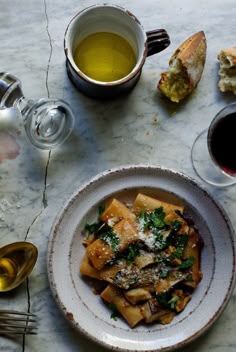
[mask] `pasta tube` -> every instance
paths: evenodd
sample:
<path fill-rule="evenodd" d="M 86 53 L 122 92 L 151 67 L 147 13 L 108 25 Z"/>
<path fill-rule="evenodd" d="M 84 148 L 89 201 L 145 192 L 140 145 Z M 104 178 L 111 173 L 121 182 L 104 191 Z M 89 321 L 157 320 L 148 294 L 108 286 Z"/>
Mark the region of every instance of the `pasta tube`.
<path fill-rule="evenodd" d="M 157 199 L 152 198 L 143 194 L 139 193 L 137 196 L 133 205 L 133 210 L 135 214 L 139 214 L 142 210 L 146 210 L 145 211 L 149 210 L 151 211 L 157 209 L 155 208 L 163 207 L 164 212 L 167 214 L 176 210 L 180 211 L 182 214 L 183 210 L 183 206 L 174 205 L 169 203 L 164 202 Z"/>
<path fill-rule="evenodd" d="M 113 218 L 120 218 L 120 219 L 124 218 L 131 219 L 135 220 L 135 214 L 122 203 L 118 200 L 117 199 L 113 199 L 108 205 L 100 217 L 101 220 L 105 222 L 106 221 Z"/>
<path fill-rule="evenodd" d="M 200 259 L 201 247 L 201 240 L 199 234 L 194 230 L 192 230 L 189 236 L 188 241 L 185 247 L 183 254 L 183 258 L 193 257 L 194 261 L 192 267 L 192 281 L 187 281 L 186 284 L 194 288 L 198 285 L 202 278 L 202 273 L 200 269 L 201 263 L 200 264 L 201 258 Z"/>
<path fill-rule="evenodd" d="M 106 239 L 108 243 L 104 240 L 100 239 L 100 238 L 96 240 L 89 245 L 86 250 L 87 255 L 92 264 L 97 270 L 101 270 L 105 266 L 107 262 L 111 261 L 115 256 L 116 252 L 121 252 L 125 250 L 130 244 L 135 242 L 139 240 L 139 238 L 133 221 L 128 218 L 122 220 L 115 224 L 113 228 L 114 238 L 108 237 L 108 235 Z M 115 249 L 112 242 L 114 242 L 115 239 L 117 245 Z"/>
<path fill-rule="evenodd" d="M 133 327 L 139 323 L 144 318 L 142 313 L 141 312 L 141 308 L 137 305 L 131 305 L 125 298 L 121 290 L 116 287 L 112 285 L 108 285 L 104 291 L 102 292 L 101 296 L 104 300 L 105 301 L 111 304 L 114 304 L 116 308 L 128 323 L 131 327 Z"/>

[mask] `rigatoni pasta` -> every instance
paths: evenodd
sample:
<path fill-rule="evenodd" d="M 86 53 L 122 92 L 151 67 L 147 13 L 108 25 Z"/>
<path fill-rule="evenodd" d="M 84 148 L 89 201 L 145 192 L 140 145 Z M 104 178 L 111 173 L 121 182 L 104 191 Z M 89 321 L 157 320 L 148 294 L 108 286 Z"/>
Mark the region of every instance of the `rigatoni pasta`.
<path fill-rule="evenodd" d="M 104 283 L 105 287 L 100 294 L 103 301 L 116 309 L 132 328 L 141 323 L 149 323 L 158 322 L 164 324 L 170 323 L 176 315 L 182 311 L 190 300 L 194 290 L 202 279 L 201 264 L 201 253 L 203 242 L 195 226 L 185 216 L 183 207 L 164 202 L 158 199 L 139 193 L 131 206 L 126 205 L 114 198 L 105 208 L 99 216 L 97 223 L 85 226 L 89 236 L 83 241 L 86 249 L 80 268 L 80 273 Z"/>

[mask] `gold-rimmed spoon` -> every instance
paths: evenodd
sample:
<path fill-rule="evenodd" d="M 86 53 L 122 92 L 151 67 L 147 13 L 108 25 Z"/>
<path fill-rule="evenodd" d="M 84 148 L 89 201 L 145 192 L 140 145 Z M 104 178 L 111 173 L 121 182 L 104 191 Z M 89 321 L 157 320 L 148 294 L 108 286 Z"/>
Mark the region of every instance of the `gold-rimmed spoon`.
<path fill-rule="evenodd" d="M 0 292 L 6 292 L 11 290 L 15 288 L 21 284 L 28 276 L 31 272 L 37 260 L 38 255 L 38 251 L 36 247 L 32 243 L 26 242 L 15 242 L 0 248 Z"/>

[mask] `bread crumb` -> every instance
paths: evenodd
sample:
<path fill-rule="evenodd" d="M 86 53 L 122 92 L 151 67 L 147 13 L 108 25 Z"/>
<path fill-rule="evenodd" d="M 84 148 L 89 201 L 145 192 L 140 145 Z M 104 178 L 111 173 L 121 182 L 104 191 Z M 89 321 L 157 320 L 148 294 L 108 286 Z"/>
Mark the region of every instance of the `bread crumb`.
<path fill-rule="evenodd" d="M 219 61 L 220 66 L 219 73 L 220 78 L 218 83 L 218 87 L 221 92 L 225 92 L 229 91 L 236 95 L 236 47 L 229 47 L 231 48 L 223 49 L 221 50 L 217 57 Z"/>

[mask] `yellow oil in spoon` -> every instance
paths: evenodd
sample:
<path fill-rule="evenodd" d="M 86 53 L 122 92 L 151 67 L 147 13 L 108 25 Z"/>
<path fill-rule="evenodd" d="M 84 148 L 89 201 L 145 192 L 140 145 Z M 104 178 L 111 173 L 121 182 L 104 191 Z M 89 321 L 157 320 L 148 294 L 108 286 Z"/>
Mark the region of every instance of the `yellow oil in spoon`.
<path fill-rule="evenodd" d="M 15 281 L 18 271 L 17 268 L 17 266 L 14 262 L 14 261 L 8 258 L 0 258 L 0 291 L 4 291 L 7 287 L 11 286 L 14 281 Z"/>
<path fill-rule="evenodd" d="M 27 242 L 15 242 L 0 248 L 0 293 L 9 291 L 15 288 L 21 284 L 28 276 L 31 272 L 36 262 L 38 254 L 37 248 L 31 243 Z"/>
<path fill-rule="evenodd" d="M 83 39 L 76 49 L 74 55 L 74 60 L 76 64 L 83 73 L 94 80 L 105 82 L 110 82 L 118 80 L 124 77 L 130 73 L 136 64 L 136 57 L 133 49 L 127 40 L 117 34 L 106 32 L 97 32 Z"/>

